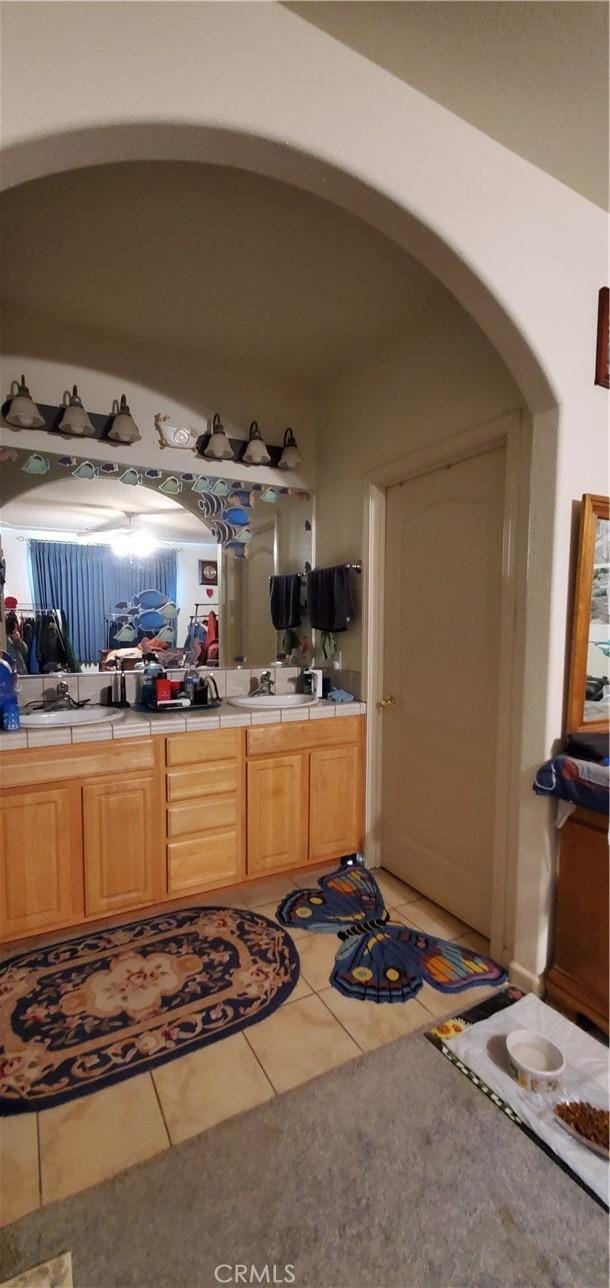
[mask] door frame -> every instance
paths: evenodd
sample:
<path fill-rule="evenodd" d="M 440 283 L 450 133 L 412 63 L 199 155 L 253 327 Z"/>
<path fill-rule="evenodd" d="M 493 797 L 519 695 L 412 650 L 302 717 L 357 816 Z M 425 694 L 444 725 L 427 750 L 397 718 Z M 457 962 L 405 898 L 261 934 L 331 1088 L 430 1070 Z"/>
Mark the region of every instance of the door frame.
<path fill-rule="evenodd" d="M 364 648 L 363 667 L 367 714 L 365 848 L 371 868 L 381 865 L 382 758 L 382 715 L 379 705 L 383 675 L 386 504 L 387 488 L 504 446 L 506 453 L 502 554 L 501 621 L 496 787 L 495 791 L 492 893 L 491 950 L 496 959 L 506 964 L 512 959 L 508 893 L 518 862 L 518 807 L 528 535 L 530 435 L 521 410 L 515 410 L 380 466 L 367 474 L 364 513 L 365 583 L 363 601 Z"/>

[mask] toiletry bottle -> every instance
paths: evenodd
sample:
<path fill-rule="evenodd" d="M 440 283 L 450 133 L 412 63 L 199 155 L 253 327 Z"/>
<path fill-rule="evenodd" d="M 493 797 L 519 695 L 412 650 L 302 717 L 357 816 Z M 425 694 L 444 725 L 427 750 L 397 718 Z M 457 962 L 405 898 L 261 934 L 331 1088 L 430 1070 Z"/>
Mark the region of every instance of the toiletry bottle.
<path fill-rule="evenodd" d="M 142 674 L 141 697 L 142 704 L 154 709 L 156 706 L 156 680 L 164 677 L 164 669 L 159 663 L 154 653 L 149 653 L 144 655 L 144 669 Z"/>
<path fill-rule="evenodd" d="M 195 704 L 195 699 L 196 691 L 199 685 L 199 674 L 195 668 L 190 668 L 185 674 L 183 682 L 183 687 L 184 691 L 190 700 L 192 706 Z"/>
<path fill-rule="evenodd" d="M 20 728 L 20 718 L 17 688 L 17 678 L 13 668 L 10 656 L 6 653 L 0 653 L 0 710 L 2 714 L 2 725 L 5 731 L 14 732 Z"/>

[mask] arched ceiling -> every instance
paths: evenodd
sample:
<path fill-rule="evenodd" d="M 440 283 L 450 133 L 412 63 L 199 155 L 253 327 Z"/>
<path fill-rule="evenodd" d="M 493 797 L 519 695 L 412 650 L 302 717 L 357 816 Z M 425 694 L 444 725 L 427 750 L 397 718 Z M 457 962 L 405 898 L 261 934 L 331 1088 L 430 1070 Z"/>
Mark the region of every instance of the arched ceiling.
<path fill-rule="evenodd" d="M 40 484 L 2 505 L 2 524 L 10 528 L 78 533 L 93 533 L 104 528 L 125 526 L 131 515 L 134 526 L 145 528 L 160 540 L 182 542 L 209 542 L 213 539 L 205 523 L 172 498 L 143 488 L 127 488 L 115 479 L 97 478 L 93 491 L 91 481 L 68 478 Z"/>
<path fill-rule="evenodd" d="M 41 179 L 4 193 L 0 201 L 4 267 L 3 279 L 4 347 L 9 351 L 61 357 L 62 337 L 69 333 L 79 345 L 73 361 L 95 367 L 110 339 L 114 346 L 150 348 L 170 370 L 179 356 L 191 355 L 193 374 L 201 362 L 248 366 L 267 378 L 316 388 L 354 364 L 395 329 L 415 323 L 422 309 L 444 297 L 444 289 L 421 265 L 382 235 L 333 204 L 277 181 L 227 168 L 196 164 L 131 162 L 69 172 Z"/>

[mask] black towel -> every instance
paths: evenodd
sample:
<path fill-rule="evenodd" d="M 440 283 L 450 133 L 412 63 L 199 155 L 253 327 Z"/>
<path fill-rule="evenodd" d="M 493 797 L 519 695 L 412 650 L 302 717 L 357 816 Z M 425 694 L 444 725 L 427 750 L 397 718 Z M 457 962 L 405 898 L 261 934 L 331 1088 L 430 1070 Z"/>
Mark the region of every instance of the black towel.
<path fill-rule="evenodd" d="M 308 579 L 308 601 L 309 615 L 312 628 L 327 632 L 337 633 L 347 630 L 354 613 L 354 608 L 349 569 L 342 565 L 335 567 L 311 570 Z"/>
<path fill-rule="evenodd" d="M 283 631 L 299 626 L 301 622 L 301 607 L 300 603 L 301 579 L 298 574 L 289 574 L 270 577 L 270 606 L 273 625 L 276 630 Z"/>

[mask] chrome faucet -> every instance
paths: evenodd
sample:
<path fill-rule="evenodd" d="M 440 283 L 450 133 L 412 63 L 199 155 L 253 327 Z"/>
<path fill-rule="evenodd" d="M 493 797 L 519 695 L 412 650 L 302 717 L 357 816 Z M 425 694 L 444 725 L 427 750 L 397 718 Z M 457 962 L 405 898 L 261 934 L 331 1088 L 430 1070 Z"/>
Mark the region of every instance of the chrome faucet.
<path fill-rule="evenodd" d="M 51 708 L 56 710 L 61 709 L 71 709 L 77 705 L 72 697 L 70 693 L 68 682 L 62 680 L 57 683 L 55 694 L 50 703 Z"/>
<path fill-rule="evenodd" d="M 259 683 L 251 696 L 269 696 L 273 695 L 275 687 L 275 681 L 270 670 L 266 670 L 261 673 Z"/>

